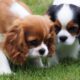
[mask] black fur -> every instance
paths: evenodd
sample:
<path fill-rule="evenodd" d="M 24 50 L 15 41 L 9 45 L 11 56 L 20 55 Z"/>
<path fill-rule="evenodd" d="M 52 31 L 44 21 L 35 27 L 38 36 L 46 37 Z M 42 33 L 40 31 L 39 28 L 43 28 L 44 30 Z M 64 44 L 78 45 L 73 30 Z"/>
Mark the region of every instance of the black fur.
<path fill-rule="evenodd" d="M 50 15 L 51 16 L 51 20 L 54 21 L 56 20 L 56 13 L 60 10 L 63 5 L 64 4 L 62 4 L 58 6 L 56 5 L 51 5 L 47 12 L 49 16 Z"/>
<path fill-rule="evenodd" d="M 73 21 L 79 25 L 79 29 L 80 27 L 80 7 L 76 6 L 71 4 L 70 7 L 72 11 L 73 9 L 73 14 L 74 16 Z"/>

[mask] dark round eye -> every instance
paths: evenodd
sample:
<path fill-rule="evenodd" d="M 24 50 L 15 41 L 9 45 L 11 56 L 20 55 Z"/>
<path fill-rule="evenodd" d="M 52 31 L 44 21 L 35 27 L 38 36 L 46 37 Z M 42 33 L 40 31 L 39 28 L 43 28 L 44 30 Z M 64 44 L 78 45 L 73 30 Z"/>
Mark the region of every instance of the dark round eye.
<path fill-rule="evenodd" d="M 61 29 L 61 27 L 57 25 L 55 25 L 55 32 L 58 33 Z"/>
<path fill-rule="evenodd" d="M 73 27 L 66 29 L 71 33 L 77 33 L 79 31 L 78 27 L 73 26 Z"/>
<path fill-rule="evenodd" d="M 28 44 L 31 46 L 36 46 L 40 45 L 41 42 L 38 40 L 31 40 L 33 41 L 28 41 Z"/>

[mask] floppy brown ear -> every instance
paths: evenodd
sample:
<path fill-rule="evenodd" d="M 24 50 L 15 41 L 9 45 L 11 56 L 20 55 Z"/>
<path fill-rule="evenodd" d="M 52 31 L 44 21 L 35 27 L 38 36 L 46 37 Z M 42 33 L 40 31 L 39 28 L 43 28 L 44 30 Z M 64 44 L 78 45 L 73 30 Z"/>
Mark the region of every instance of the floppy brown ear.
<path fill-rule="evenodd" d="M 56 34 L 54 30 L 54 29 L 53 25 L 50 30 L 50 35 L 49 33 L 50 37 L 48 41 L 49 52 L 49 56 L 53 56 L 56 52 Z"/>
<path fill-rule="evenodd" d="M 11 29 L 7 32 L 6 37 L 5 43 L 4 44 L 4 48 L 6 52 L 6 54 L 8 57 L 13 63 L 22 64 L 25 62 L 27 55 L 28 51 L 28 47 L 26 43 L 25 44 L 24 35 L 24 31 L 22 27 L 21 28 L 19 24 L 14 24 L 16 25 L 13 25 Z"/>

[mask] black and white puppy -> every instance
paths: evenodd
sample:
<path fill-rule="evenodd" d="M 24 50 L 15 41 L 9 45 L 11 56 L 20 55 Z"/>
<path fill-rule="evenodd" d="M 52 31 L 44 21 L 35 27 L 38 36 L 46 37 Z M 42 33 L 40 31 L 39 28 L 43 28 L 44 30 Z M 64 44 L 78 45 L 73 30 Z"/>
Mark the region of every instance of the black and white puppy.
<path fill-rule="evenodd" d="M 48 9 L 48 15 L 50 15 L 51 19 L 54 23 L 56 34 L 57 32 L 57 39 L 58 43 L 57 48 L 58 53 L 57 57 L 59 58 L 56 58 L 56 59 L 58 63 L 58 59 L 63 58 L 69 57 L 74 59 L 78 59 L 79 51 L 79 42 L 78 38 L 77 38 L 80 32 L 80 0 L 75 0 L 77 1 L 73 0 L 54 0 L 54 2 L 52 6 Z"/>

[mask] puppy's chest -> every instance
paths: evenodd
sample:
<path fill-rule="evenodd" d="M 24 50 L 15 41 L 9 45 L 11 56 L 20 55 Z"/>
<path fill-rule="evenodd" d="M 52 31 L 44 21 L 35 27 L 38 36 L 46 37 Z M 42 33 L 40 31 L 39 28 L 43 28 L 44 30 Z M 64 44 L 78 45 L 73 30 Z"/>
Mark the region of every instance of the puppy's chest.
<path fill-rule="evenodd" d="M 24 8 L 24 7 L 19 4 L 19 3 L 16 2 L 14 3 L 10 6 L 10 11 L 15 15 L 21 18 L 22 19 L 31 14 Z"/>
<path fill-rule="evenodd" d="M 74 55 L 74 54 L 78 54 L 79 52 L 79 43 L 78 42 L 74 42 L 76 43 L 70 46 L 63 45 L 59 44 L 57 46 L 57 55 L 62 58 L 70 57 Z"/>

